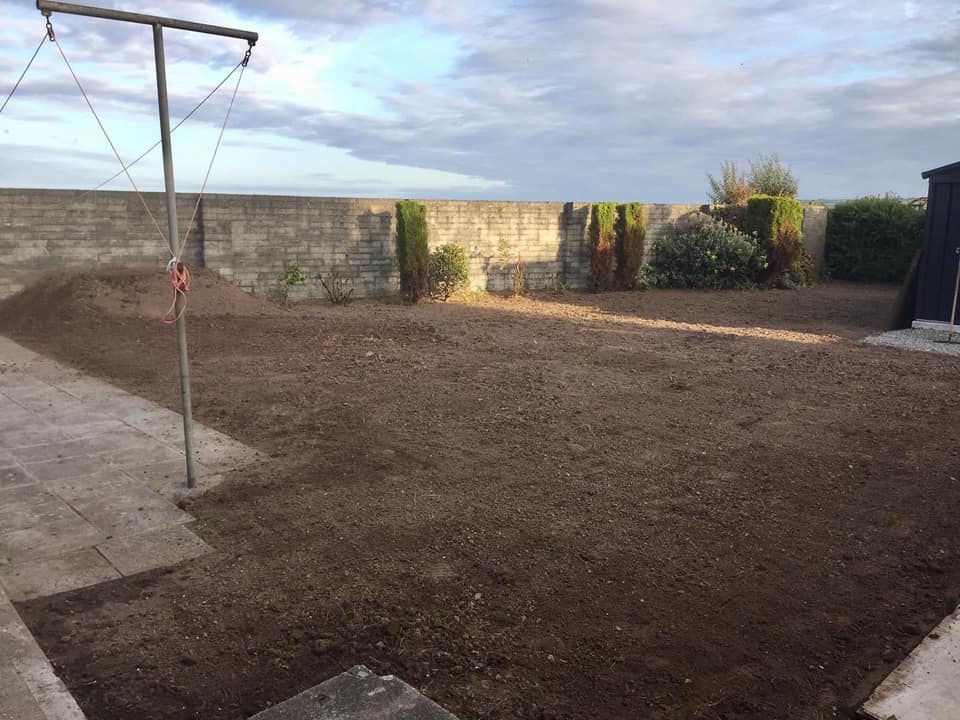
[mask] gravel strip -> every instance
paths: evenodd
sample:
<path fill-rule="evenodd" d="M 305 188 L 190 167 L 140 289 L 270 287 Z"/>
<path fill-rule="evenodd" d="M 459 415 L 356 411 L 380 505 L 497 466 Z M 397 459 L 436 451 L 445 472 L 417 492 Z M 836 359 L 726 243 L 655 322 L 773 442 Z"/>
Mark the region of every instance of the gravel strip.
<path fill-rule="evenodd" d="M 867 337 L 862 341 L 869 344 L 891 346 L 916 351 L 955 355 L 960 356 L 960 327 L 958 327 L 951 343 L 942 342 L 948 338 L 948 330 L 916 329 L 901 329 Z"/>

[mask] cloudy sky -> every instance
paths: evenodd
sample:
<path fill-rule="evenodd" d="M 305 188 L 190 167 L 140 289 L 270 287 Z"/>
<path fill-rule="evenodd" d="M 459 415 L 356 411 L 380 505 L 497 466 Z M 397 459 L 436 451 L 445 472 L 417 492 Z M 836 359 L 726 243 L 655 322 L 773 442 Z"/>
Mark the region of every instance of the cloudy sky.
<path fill-rule="evenodd" d="M 803 198 L 838 198 L 889 192 L 910 196 L 924 194 L 920 171 L 960 159 L 960 4 L 955 0 L 750 0 L 521 0 L 480 3 L 463 0 L 219 0 L 145 0 L 142 5 L 122 0 L 115 7 L 256 30 L 260 33 L 208 191 L 395 197 L 706 202 L 706 171 L 716 172 L 724 160 L 745 161 L 762 153 L 777 153 L 796 173 Z M 90 188 L 120 170 L 53 45 L 45 45 L 21 89 L 0 118 L 0 186 Z M 125 160 L 135 158 L 158 138 L 150 27 L 55 14 L 57 34 Z M 175 123 L 241 59 L 246 42 L 167 30 L 171 115 Z M 174 135 L 178 189 L 198 189 L 232 90 L 232 81 Z M 0 0 L 0 92 L 4 97 L 43 35 L 43 23 L 31 0 Z M 142 189 L 162 188 L 159 150 L 132 170 Z M 122 177 L 108 187 L 126 189 Z"/>

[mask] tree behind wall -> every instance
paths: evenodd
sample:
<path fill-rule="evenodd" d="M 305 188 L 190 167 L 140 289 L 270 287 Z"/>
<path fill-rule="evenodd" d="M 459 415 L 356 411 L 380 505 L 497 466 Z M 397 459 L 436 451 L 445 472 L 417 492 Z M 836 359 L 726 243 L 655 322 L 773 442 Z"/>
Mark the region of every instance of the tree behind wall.
<path fill-rule="evenodd" d="M 430 262 L 426 217 L 427 205 L 410 200 L 401 200 L 396 203 L 397 220 L 396 241 L 397 256 L 400 272 L 400 288 L 402 298 L 407 302 L 415 303 L 428 292 L 428 282 Z"/>
<path fill-rule="evenodd" d="M 629 203 L 619 206 L 618 211 L 616 235 L 617 277 L 618 285 L 624 289 L 635 289 L 637 285 L 637 276 L 644 257 L 647 215 L 645 207 L 642 203 Z"/>
<path fill-rule="evenodd" d="M 615 287 L 615 276 L 614 263 L 616 239 L 615 227 L 617 212 L 617 204 L 612 202 L 595 203 L 591 209 L 591 218 L 589 228 L 589 235 L 591 243 L 591 258 L 589 282 L 590 289 L 594 291 L 610 290 Z"/>
<path fill-rule="evenodd" d="M 719 205 L 745 205 L 749 197 L 755 192 L 744 175 L 738 171 L 737 166 L 732 160 L 722 165 L 719 180 L 709 173 L 707 175 L 710 188 L 708 195 L 712 203 Z"/>
<path fill-rule="evenodd" d="M 762 155 L 755 161 L 750 161 L 750 171 L 747 182 L 753 193 L 778 197 L 796 198 L 798 190 L 798 183 L 790 167 L 783 164 L 777 154 L 771 155 Z"/>

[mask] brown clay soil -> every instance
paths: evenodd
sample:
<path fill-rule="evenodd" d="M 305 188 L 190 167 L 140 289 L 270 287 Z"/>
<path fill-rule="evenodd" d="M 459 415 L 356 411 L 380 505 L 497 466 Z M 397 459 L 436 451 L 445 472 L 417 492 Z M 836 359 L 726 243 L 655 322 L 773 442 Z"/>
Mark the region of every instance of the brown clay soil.
<path fill-rule="evenodd" d="M 212 494 L 186 501 L 196 529 L 218 552 L 178 566 L 22 605 L 19 609 L 91 719 L 241 719 L 360 662 L 379 673 L 396 673 L 463 718 L 807 719 L 841 717 L 955 604 L 960 583 L 960 410 L 956 359 L 861 345 L 856 340 L 883 327 L 896 289 L 833 284 L 800 291 L 624 293 L 496 298 L 409 307 L 384 303 L 284 308 L 260 302 L 201 273 L 191 302 L 190 333 L 197 418 L 267 452 L 269 460 L 237 473 Z M 118 272 L 52 277 L 0 306 L 0 333 L 175 409 L 178 397 L 173 331 L 155 321 L 167 302 L 163 276 Z"/>

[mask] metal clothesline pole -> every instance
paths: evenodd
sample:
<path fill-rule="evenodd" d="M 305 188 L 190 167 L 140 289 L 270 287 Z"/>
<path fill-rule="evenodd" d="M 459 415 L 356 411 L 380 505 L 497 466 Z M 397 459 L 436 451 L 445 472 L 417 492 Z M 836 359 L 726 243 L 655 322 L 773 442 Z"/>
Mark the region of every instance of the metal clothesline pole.
<path fill-rule="evenodd" d="M 164 27 L 247 40 L 252 45 L 258 41 L 258 34 L 254 32 L 111 9 L 77 5 L 49 0 L 36 0 L 37 8 L 47 16 L 54 12 L 143 24 L 152 25 L 154 46 L 166 199 L 168 215 L 168 237 L 172 252 L 177 253 L 178 231 L 175 183 L 174 176 L 163 37 Z M 177 293 L 175 309 L 176 315 L 178 360 L 181 389 L 182 412 L 184 431 L 184 447 L 186 458 L 187 488 L 194 488 L 196 483 L 195 464 L 193 452 L 193 429 L 189 366 L 183 293 Z M 174 257 L 174 262 L 179 262 L 180 257 Z"/>
<path fill-rule="evenodd" d="M 163 34 L 163 26 L 156 23 L 153 27 L 153 34 L 160 122 L 164 177 L 168 218 L 168 236 L 174 253 L 179 238 L 174 175 L 166 79 Z M 195 488 L 196 476 L 193 449 L 193 424 L 186 328 L 186 320 L 184 308 L 185 298 L 183 293 L 177 292 L 175 296 L 175 304 L 178 358 L 181 390 L 181 402 L 184 431 L 184 449 L 186 458 L 187 488 Z M 172 262 L 179 262 L 181 258 L 175 257 Z"/>

